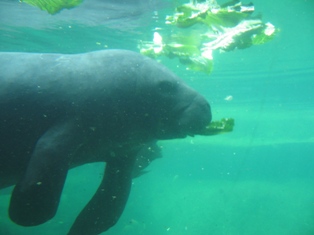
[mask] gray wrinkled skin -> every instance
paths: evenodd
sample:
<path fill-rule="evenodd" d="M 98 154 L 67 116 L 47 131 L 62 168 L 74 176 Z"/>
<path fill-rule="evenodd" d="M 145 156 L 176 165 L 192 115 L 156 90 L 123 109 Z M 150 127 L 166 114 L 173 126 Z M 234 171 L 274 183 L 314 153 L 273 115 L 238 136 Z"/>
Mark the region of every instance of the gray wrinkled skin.
<path fill-rule="evenodd" d="M 137 53 L 121 50 L 107 50 L 88 53 L 71 55 L 23 53 L 0 53 L 0 188 L 15 185 L 11 198 L 9 209 L 9 216 L 15 223 L 25 226 L 34 226 L 45 222 L 53 217 L 57 210 L 68 169 L 90 162 L 107 162 L 103 179 L 96 193 L 78 216 L 68 234 L 73 235 L 95 235 L 107 230 L 116 223 L 123 211 L 130 191 L 132 178 L 140 174 L 139 165 L 146 166 L 161 154 L 155 141 L 163 139 L 183 138 L 187 136 L 201 135 L 211 120 L 210 106 L 204 98 L 162 65 Z"/>

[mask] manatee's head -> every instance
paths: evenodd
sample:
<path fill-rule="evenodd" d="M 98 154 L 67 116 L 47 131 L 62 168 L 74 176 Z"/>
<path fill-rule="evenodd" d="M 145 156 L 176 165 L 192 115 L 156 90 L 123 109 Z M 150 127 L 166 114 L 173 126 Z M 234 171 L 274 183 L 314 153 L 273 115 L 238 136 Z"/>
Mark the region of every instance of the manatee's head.
<path fill-rule="evenodd" d="M 178 113 L 178 117 L 175 127 L 179 134 L 182 134 L 183 137 L 187 136 L 201 135 L 205 134 L 206 128 L 210 123 L 212 118 L 210 105 L 205 99 L 204 97 L 192 90 L 191 91 L 191 96 L 194 92 L 194 98 L 190 96 L 190 102 L 187 102 L 187 106 L 183 105 L 182 107 L 181 104 L 185 102 L 183 101 L 177 103 L 179 110 L 183 111 Z"/>
<path fill-rule="evenodd" d="M 187 86 L 182 82 L 178 83 L 177 82 L 172 84 L 170 83 L 166 86 L 170 86 L 172 87 L 165 90 L 160 89 L 161 94 L 165 99 L 162 107 L 160 107 L 161 113 L 162 115 L 158 121 L 159 123 L 157 131 L 157 139 L 164 139 L 183 138 L 187 136 L 201 135 L 205 134 L 206 128 L 211 122 L 211 111 L 209 103 L 205 99 L 205 98 L 191 88 Z"/>
<path fill-rule="evenodd" d="M 151 74 L 149 80 L 153 82 L 149 93 L 146 97 L 149 97 L 151 109 L 155 118 L 154 123 L 158 123 L 154 127 L 155 137 L 158 139 L 164 139 L 183 138 L 187 136 L 201 135 L 205 134 L 206 128 L 211 122 L 211 111 L 210 106 L 203 96 L 190 87 L 174 74 L 164 67 L 158 64 L 158 71 Z"/>

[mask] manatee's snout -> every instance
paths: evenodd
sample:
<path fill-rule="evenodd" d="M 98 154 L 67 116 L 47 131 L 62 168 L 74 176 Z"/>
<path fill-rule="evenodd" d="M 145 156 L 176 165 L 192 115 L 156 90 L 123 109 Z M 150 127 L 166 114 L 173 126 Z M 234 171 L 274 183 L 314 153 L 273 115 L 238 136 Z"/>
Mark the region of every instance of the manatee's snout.
<path fill-rule="evenodd" d="M 205 133 L 206 128 L 210 123 L 212 118 L 210 105 L 209 104 L 203 97 L 199 95 L 194 98 L 193 102 L 191 102 L 189 106 L 184 110 L 183 115 L 181 115 L 181 119 L 179 121 L 180 129 L 187 135 L 192 136 L 197 135 L 201 135 Z"/>

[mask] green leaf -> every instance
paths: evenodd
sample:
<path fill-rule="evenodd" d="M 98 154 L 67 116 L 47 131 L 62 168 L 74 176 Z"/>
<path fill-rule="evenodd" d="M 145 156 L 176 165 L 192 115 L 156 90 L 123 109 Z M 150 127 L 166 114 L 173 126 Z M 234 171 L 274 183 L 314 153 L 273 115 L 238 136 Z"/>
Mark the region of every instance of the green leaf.
<path fill-rule="evenodd" d="M 214 135 L 221 134 L 234 131 L 233 130 L 234 124 L 234 119 L 232 118 L 224 118 L 219 121 L 214 121 L 209 124 L 206 128 L 204 135 Z"/>
<path fill-rule="evenodd" d="M 42 10 L 46 11 L 50 14 L 52 14 L 52 15 L 57 13 L 64 9 L 70 9 L 77 6 L 82 3 L 83 0 L 21 0 L 21 2 L 24 2 L 30 5 L 35 6 L 41 9 Z"/>

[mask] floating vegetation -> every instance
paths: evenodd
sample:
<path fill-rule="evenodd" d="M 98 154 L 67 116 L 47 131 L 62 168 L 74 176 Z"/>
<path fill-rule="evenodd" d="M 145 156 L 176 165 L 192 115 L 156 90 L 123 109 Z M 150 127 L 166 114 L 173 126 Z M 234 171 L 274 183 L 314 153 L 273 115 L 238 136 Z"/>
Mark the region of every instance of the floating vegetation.
<path fill-rule="evenodd" d="M 177 57 L 181 63 L 185 65 L 187 69 L 204 72 L 210 74 L 213 68 L 213 51 L 217 50 L 225 52 L 231 51 L 235 49 L 244 49 L 256 45 L 263 44 L 273 39 L 278 30 L 269 22 L 263 23 L 260 16 L 251 16 L 255 9 L 252 3 L 244 5 L 239 1 L 232 1 L 219 6 L 215 0 L 209 0 L 199 3 L 195 0 L 176 8 L 174 15 L 166 17 L 165 25 L 177 26 L 171 29 L 170 35 L 160 32 L 160 29 L 156 29 L 153 37 L 153 41 L 140 41 L 139 46 L 140 52 L 147 56 L 155 58 L 159 56 L 164 55 L 170 58 Z"/>
<path fill-rule="evenodd" d="M 57 13 L 64 9 L 70 9 L 75 7 L 82 3 L 83 0 L 20 0 L 20 2 L 24 2 L 30 5 L 35 6 L 41 9 L 42 10 L 46 11 L 50 14 L 52 14 L 52 15 Z"/>

